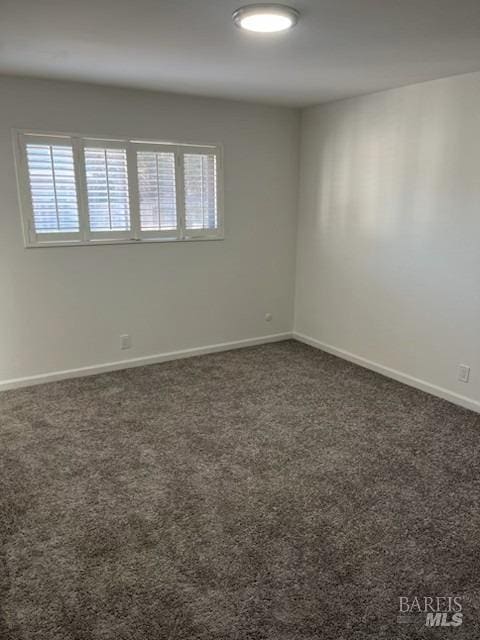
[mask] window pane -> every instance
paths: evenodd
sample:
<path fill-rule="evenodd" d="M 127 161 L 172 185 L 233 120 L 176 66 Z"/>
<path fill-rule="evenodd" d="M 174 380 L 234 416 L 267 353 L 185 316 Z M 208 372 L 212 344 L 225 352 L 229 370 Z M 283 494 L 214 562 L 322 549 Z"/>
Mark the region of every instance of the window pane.
<path fill-rule="evenodd" d="M 72 147 L 61 145 L 33 144 L 27 143 L 26 150 L 34 223 L 36 233 L 66 233 L 79 231 L 79 220 L 75 176 Z"/>
<path fill-rule="evenodd" d="M 91 231 L 130 231 L 130 226 L 129 194 L 126 149 L 95 148 L 89 147 L 85 149 L 85 163 L 87 186 L 90 227 Z"/>
<path fill-rule="evenodd" d="M 175 170 L 175 154 L 170 152 L 138 151 L 137 157 L 140 209 L 140 217 L 141 231 L 173 230 L 177 229 Z"/>
<path fill-rule="evenodd" d="M 184 154 L 185 193 L 185 213 L 187 229 L 201 229 L 205 230 L 217 228 L 216 174 L 216 157 L 212 154 Z"/>

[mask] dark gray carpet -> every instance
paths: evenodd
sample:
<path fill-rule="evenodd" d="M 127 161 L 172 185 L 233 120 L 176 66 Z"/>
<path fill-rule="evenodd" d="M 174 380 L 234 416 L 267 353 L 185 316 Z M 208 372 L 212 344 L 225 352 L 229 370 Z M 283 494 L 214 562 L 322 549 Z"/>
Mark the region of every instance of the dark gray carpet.
<path fill-rule="evenodd" d="M 2 554 L 0 558 L 1 640 L 360 640 L 366 638 L 478 638 L 480 583 L 480 416 L 295 342 L 286 342 L 41 386 L 0 394 L 0 487 Z M 436 629 L 397 623 L 399 596 L 462 596 L 464 624 L 456 629 Z"/>

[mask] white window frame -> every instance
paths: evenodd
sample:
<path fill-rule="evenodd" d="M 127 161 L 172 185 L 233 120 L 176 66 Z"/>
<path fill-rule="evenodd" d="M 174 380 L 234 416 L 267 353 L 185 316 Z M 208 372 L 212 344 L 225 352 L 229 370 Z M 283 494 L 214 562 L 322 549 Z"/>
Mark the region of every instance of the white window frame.
<path fill-rule="evenodd" d="M 80 189 L 79 194 L 84 197 L 85 201 L 82 211 L 85 222 L 84 239 L 90 243 L 104 243 L 105 240 L 130 241 L 135 240 L 135 214 L 132 210 L 132 197 L 130 194 L 133 179 L 131 173 L 131 167 L 128 161 L 129 149 L 129 144 L 120 141 L 96 138 L 76 138 L 77 146 L 79 151 L 78 160 L 78 168 L 80 175 Z M 129 196 L 130 229 L 125 231 L 120 230 L 100 231 L 91 231 L 89 223 L 89 211 L 85 158 L 85 147 L 104 149 L 126 149 Z"/>
<path fill-rule="evenodd" d="M 18 132 L 18 143 L 16 147 L 16 162 L 19 197 L 21 208 L 25 246 L 38 246 L 46 244 L 77 244 L 82 241 L 83 236 L 79 196 L 79 183 L 75 160 L 75 149 L 70 138 L 64 136 L 44 135 L 35 135 L 35 143 L 72 147 L 74 162 L 75 177 L 77 196 L 77 209 L 79 217 L 79 232 L 73 232 L 36 234 L 35 229 L 31 193 L 26 154 L 26 132 Z"/>
<path fill-rule="evenodd" d="M 182 189 L 180 193 L 181 197 L 181 210 L 182 218 L 181 222 L 184 239 L 191 240 L 206 238 L 207 239 L 212 238 L 214 233 L 218 231 L 223 235 L 223 194 L 220 198 L 220 191 L 218 186 L 223 180 L 223 175 L 221 166 L 221 154 L 212 153 L 212 147 L 205 147 L 189 145 L 181 145 L 177 147 L 177 162 L 179 166 L 178 170 L 182 179 L 180 180 Z M 194 153 L 216 155 L 217 187 L 217 228 L 214 230 L 185 229 L 185 212 L 183 188 L 184 182 L 183 176 L 184 166 L 184 155 Z"/>
<path fill-rule="evenodd" d="M 180 145 L 161 143 L 137 142 L 133 142 L 134 148 L 132 151 L 132 164 L 134 167 L 135 175 L 138 175 L 137 168 L 137 151 L 164 152 L 173 153 L 175 157 L 175 175 L 176 197 L 177 230 L 149 231 L 142 231 L 140 228 L 140 214 L 138 184 L 136 186 L 135 197 L 137 198 L 139 214 L 137 229 L 137 235 L 140 240 L 154 239 L 160 236 L 166 240 L 175 240 L 179 241 L 188 239 L 184 235 L 184 205 L 183 182 L 181 179 L 183 172 L 183 166 L 180 165 L 179 156 L 179 151 Z"/>
<path fill-rule="evenodd" d="M 33 130 L 23 130 L 13 129 L 15 164 L 25 248 L 65 246 L 95 246 L 109 244 L 120 244 L 183 241 L 224 240 L 223 148 L 221 144 L 186 144 L 178 142 L 156 142 L 134 138 L 113 138 L 62 132 L 40 132 Z M 26 153 L 26 143 L 32 141 L 41 144 L 72 146 L 73 152 L 79 222 L 79 232 L 51 233 L 36 233 L 34 221 Z M 89 225 L 87 188 L 84 155 L 85 146 L 126 149 L 129 193 L 130 223 L 132 228 L 128 231 L 91 231 Z M 177 226 L 176 230 L 142 231 L 140 227 L 140 215 L 137 161 L 137 151 L 174 152 L 175 160 Z M 216 161 L 216 184 L 217 228 L 209 230 L 185 230 L 184 178 L 184 154 L 193 153 L 215 155 Z"/>

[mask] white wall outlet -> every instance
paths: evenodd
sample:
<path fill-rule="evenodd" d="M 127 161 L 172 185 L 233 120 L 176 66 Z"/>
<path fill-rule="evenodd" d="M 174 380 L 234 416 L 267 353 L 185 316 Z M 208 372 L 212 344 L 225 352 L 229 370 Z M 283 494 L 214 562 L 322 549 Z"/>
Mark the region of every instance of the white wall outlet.
<path fill-rule="evenodd" d="M 271 322 L 273 318 L 273 317 L 272 313 L 266 313 L 264 317 L 265 321 L 267 322 Z"/>
<path fill-rule="evenodd" d="M 461 363 L 458 367 L 458 381 L 465 383 L 469 383 L 470 370 L 470 366 L 462 364 Z"/>
<path fill-rule="evenodd" d="M 122 350 L 126 350 L 131 348 L 132 344 L 131 337 L 129 334 L 124 334 L 120 336 L 120 347 Z"/>

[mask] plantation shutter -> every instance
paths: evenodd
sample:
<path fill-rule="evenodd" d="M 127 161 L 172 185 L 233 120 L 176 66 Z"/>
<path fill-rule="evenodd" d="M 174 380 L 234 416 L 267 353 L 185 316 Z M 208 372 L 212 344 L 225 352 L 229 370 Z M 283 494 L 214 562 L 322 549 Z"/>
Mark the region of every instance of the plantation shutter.
<path fill-rule="evenodd" d="M 154 235 L 158 236 L 158 232 L 166 232 L 169 236 L 176 235 L 178 224 L 177 215 L 176 172 L 175 151 L 169 150 L 160 150 L 156 148 L 141 149 L 137 151 L 138 194 L 140 215 L 140 231 L 142 236 Z"/>
<path fill-rule="evenodd" d="M 110 143 L 104 145 L 94 145 L 86 143 L 84 151 L 86 184 L 87 192 L 89 225 L 91 234 L 101 234 L 106 237 L 116 237 L 129 236 L 131 227 L 130 216 L 130 204 L 127 161 L 127 152 L 125 146 L 114 146 Z"/>
<path fill-rule="evenodd" d="M 185 214 L 185 228 L 187 232 L 192 231 L 211 231 L 217 229 L 218 225 L 217 200 L 217 159 L 215 153 L 197 153 L 189 152 L 183 154 L 184 162 L 184 192 Z"/>
<path fill-rule="evenodd" d="M 221 147 L 213 145 L 205 146 L 134 140 L 104 139 L 59 133 L 45 134 L 33 132 L 17 132 L 15 151 L 25 246 L 65 244 L 78 244 L 176 240 L 223 239 L 223 192 L 219 183 L 223 171 Z"/>
<path fill-rule="evenodd" d="M 79 215 L 75 171 L 72 145 L 67 141 L 59 140 L 51 143 L 41 141 L 31 142 L 26 142 L 25 151 L 31 202 L 33 234 L 40 234 L 45 237 L 49 234 L 69 236 L 79 232 Z"/>

